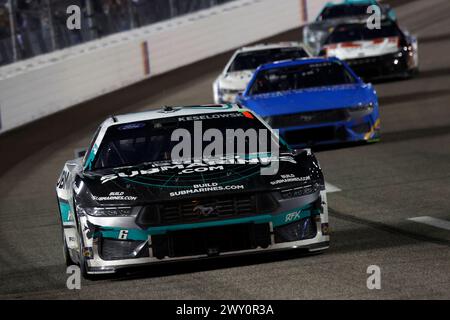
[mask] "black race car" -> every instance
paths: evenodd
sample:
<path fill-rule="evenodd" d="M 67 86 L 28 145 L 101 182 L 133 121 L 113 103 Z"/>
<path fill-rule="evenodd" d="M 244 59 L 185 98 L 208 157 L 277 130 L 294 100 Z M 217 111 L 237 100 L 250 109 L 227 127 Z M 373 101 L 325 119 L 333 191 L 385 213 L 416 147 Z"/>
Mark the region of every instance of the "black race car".
<path fill-rule="evenodd" d="M 303 41 L 310 49 L 314 54 L 318 54 L 325 41 L 334 28 L 340 24 L 356 19 L 363 19 L 367 20 L 372 14 L 371 6 L 375 6 L 379 8 L 380 16 L 381 19 L 388 19 L 393 21 L 397 20 L 395 11 L 387 4 L 379 2 L 375 0 L 344 0 L 340 3 L 332 2 L 327 3 L 318 15 L 314 21 L 304 26 L 303 31 Z"/>
<path fill-rule="evenodd" d="M 84 157 L 69 161 L 65 164 L 56 186 L 57 198 L 63 230 L 64 251 L 67 264 L 79 264 L 85 277 L 114 272 L 121 268 L 162 262 L 298 248 L 314 251 L 326 249 L 329 245 L 327 204 L 323 177 L 319 164 L 309 149 L 291 150 L 278 141 L 278 137 L 266 123 L 250 111 L 236 105 L 210 105 L 187 107 L 167 107 L 154 111 L 111 117 L 99 127 Z M 257 132 L 257 142 L 263 134 L 274 148 L 249 152 L 253 132 Z M 209 156 L 204 156 L 213 143 L 210 138 L 214 136 L 214 143 L 220 140 L 220 134 L 226 134 L 222 142 L 228 146 L 231 140 L 242 140 L 235 147 L 219 153 L 222 143 L 215 144 L 216 150 Z M 198 141 L 204 153 L 189 155 L 185 150 L 198 150 Z M 175 153 L 181 142 L 185 148 L 183 152 Z M 199 125 L 204 131 L 204 135 L 199 137 Z M 237 133 L 230 141 L 229 131 Z M 194 139 L 184 141 L 192 135 Z"/>
<path fill-rule="evenodd" d="M 349 23 L 341 24 L 335 28 L 326 40 L 323 48 L 321 54 L 330 57 L 336 57 L 346 61 L 351 68 L 361 77 L 365 79 L 371 79 L 397 77 L 409 77 L 417 73 L 419 68 L 418 45 L 417 38 L 411 35 L 406 31 L 400 29 L 396 23 L 390 20 L 381 21 L 380 28 L 370 29 L 367 25 L 367 21 L 363 20 Z"/>

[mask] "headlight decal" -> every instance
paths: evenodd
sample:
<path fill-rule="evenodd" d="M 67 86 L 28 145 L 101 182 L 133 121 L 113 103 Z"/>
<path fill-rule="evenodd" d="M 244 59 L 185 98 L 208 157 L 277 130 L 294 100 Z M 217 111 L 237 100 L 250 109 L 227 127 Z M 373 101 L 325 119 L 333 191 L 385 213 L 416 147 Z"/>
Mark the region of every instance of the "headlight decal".
<path fill-rule="evenodd" d="M 363 117 L 372 113 L 374 109 L 374 105 L 373 103 L 369 103 L 369 104 L 360 105 L 360 106 L 351 107 L 347 109 L 351 117 L 354 119 Z"/>
<path fill-rule="evenodd" d="M 101 208 L 95 207 L 90 207 L 88 208 L 80 208 L 82 212 L 90 216 L 97 217 L 124 217 L 131 216 L 132 214 L 132 208 L 130 207 L 105 207 Z"/>

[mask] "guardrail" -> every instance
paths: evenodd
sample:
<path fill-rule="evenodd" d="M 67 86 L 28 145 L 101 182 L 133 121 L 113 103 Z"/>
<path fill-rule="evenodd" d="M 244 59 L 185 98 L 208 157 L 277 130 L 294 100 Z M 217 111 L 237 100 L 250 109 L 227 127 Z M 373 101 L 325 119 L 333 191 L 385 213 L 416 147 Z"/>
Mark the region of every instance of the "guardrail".
<path fill-rule="evenodd" d="M 53 113 L 143 80 L 230 50 L 300 26 L 310 18 L 315 16 L 327 0 L 237 0 L 229 3 L 138 29 L 109 36 L 101 39 L 22 61 L 0 68 L 0 133 L 4 132 Z"/>

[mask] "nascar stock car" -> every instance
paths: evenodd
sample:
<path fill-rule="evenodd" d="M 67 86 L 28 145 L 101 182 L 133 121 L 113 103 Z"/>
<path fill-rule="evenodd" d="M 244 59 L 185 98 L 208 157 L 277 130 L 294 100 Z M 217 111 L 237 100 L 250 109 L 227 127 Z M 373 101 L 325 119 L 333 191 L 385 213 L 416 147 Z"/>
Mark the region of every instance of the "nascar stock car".
<path fill-rule="evenodd" d="M 382 21 L 379 29 L 369 29 L 365 21 L 358 21 L 351 23 L 341 24 L 334 29 L 325 42 L 322 54 L 329 57 L 334 56 L 346 61 L 353 70 L 360 76 L 366 79 L 372 79 L 396 77 L 410 77 L 417 73 L 419 69 L 418 44 L 417 38 L 411 35 L 406 31 L 402 31 L 395 22 L 388 20 Z"/>
<path fill-rule="evenodd" d="M 259 65 L 274 61 L 305 57 L 311 56 L 310 52 L 300 43 L 296 42 L 283 42 L 285 43 L 264 44 L 260 44 L 252 46 L 240 48 L 234 53 L 222 72 L 213 83 L 213 93 L 215 103 L 234 103 L 238 94 L 242 93 L 245 89 L 254 71 Z"/>
<path fill-rule="evenodd" d="M 316 158 L 309 149 L 292 150 L 279 141 L 277 133 L 255 114 L 239 106 L 231 105 L 168 107 L 157 110 L 111 117 L 100 125 L 84 157 L 66 162 L 57 182 L 56 191 L 62 226 L 64 253 L 67 265 L 78 264 L 85 278 L 94 278 L 100 274 L 112 273 L 126 267 L 173 261 L 262 252 L 296 248 L 318 253 L 329 246 L 328 212 L 323 174 Z M 278 152 L 253 153 L 217 152 L 212 158 L 184 157 L 175 160 L 171 156 L 174 146 L 171 136 L 174 130 L 180 129 L 193 134 L 199 120 L 206 131 L 210 129 L 223 133 L 227 130 L 268 130 L 270 139 L 277 142 Z M 267 167 L 268 163 L 278 163 L 277 169 L 270 174 L 261 174 L 261 169 Z"/>
<path fill-rule="evenodd" d="M 296 148 L 300 147 L 359 141 L 374 142 L 380 139 L 380 124 L 377 95 L 372 85 L 364 83 L 344 62 L 336 58 L 306 58 L 302 59 L 278 62 L 263 65 L 258 68 L 245 91 L 239 100 L 241 104 L 259 114 L 270 126 L 279 130 L 280 136 L 289 145 Z"/>
<path fill-rule="evenodd" d="M 326 39 L 334 27 L 351 19 L 367 19 L 370 15 L 369 6 L 375 5 L 380 9 L 381 19 L 389 19 L 396 22 L 396 15 L 394 10 L 387 4 L 381 4 L 375 0 L 345 0 L 340 3 L 330 2 L 325 5 L 316 18 L 315 21 L 304 26 L 303 31 L 303 41 L 311 50 L 316 56 L 320 51 Z"/>

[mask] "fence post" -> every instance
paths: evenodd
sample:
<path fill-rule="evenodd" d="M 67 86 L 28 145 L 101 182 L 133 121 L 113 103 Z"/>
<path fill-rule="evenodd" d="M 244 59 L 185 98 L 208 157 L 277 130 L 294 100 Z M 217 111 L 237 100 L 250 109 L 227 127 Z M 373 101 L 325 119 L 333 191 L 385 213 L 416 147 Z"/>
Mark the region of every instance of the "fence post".
<path fill-rule="evenodd" d="M 49 29 L 50 33 L 52 50 L 50 51 L 53 51 L 57 49 L 57 44 L 55 31 L 53 22 L 53 18 L 51 6 L 51 0 L 46 0 L 47 8 L 48 21 L 49 25 Z"/>
<path fill-rule="evenodd" d="M 13 61 L 17 61 L 19 58 L 19 54 L 17 49 L 16 28 L 16 18 L 14 12 L 14 5 L 13 0 L 8 0 L 10 27 L 11 39 L 13 55 Z"/>

